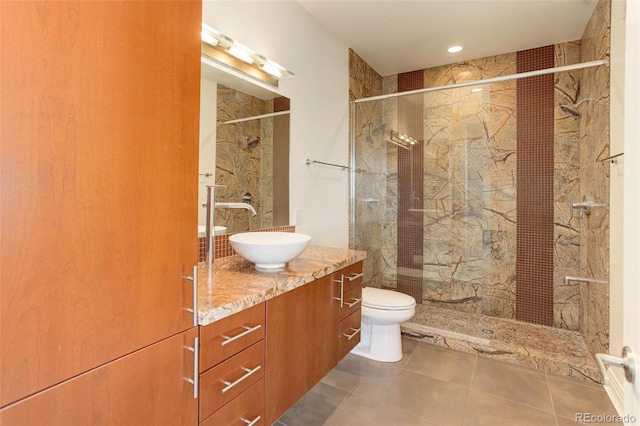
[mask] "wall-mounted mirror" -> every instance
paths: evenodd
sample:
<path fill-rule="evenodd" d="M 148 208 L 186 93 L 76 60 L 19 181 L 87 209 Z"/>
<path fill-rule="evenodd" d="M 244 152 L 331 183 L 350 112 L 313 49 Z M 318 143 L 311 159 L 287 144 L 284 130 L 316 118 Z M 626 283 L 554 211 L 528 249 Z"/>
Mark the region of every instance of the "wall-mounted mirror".
<path fill-rule="evenodd" d="M 289 100 L 263 84 L 238 75 L 203 56 L 201 67 L 200 162 L 199 171 L 199 235 L 203 236 L 206 214 L 203 205 L 206 200 L 206 185 L 225 185 L 225 188 L 217 189 L 215 199 L 219 206 L 215 211 L 216 234 L 242 232 L 289 225 Z"/>

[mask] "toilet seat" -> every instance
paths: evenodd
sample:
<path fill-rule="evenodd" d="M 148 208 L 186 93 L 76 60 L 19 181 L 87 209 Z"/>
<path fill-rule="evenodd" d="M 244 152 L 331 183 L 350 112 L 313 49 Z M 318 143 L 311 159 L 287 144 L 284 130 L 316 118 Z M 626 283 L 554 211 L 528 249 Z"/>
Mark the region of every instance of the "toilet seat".
<path fill-rule="evenodd" d="M 416 302 L 414 298 L 408 295 L 394 291 L 368 287 L 362 289 L 362 306 L 374 309 L 392 311 L 404 310 L 414 308 L 416 304 Z"/>

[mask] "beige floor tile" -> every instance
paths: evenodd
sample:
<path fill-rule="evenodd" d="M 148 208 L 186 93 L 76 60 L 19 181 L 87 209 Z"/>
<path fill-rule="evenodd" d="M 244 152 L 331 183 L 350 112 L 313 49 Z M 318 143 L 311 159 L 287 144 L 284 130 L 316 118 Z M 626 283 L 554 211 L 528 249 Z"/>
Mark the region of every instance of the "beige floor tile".
<path fill-rule="evenodd" d="M 324 425 L 327 421 L 338 408 L 339 405 L 348 397 L 349 393 L 320 382 L 306 394 L 291 408 L 281 417 L 278 421 L 288 426 L 319 426 Z"/>
<path fill-rule="evenodd" d="M 471 388 L 495 395 L 545 411 L 553 413 L 553 407 L 550 395 L 546 374 L 540 371 L 481 357 L 478 357 L 472 381 Z"/>
<path fill-rule="evenodd" d="M 502 425 L 509 426 L 556 426 L 555 414 L 550 413 L 503 398 L 483 392 L 475 390 L 471 390 L 469 395 L 464 424 L 466 426 L 477 426 L 481 425 L 496 426 Z"/>
<path fill-rule="evenodd" d="M 398 410 L 382 404 L 375 412 L 372 420 L 369 424 L 369 426 L 417 426 L 421 425 L 428 426 L 436 426 L 436 424 L 411 415 L 400 410 Z M 348 424 L 343 425 L 347 426 Z"/>
<path fill-rule="evenodd" d="M 389 391 L 395 382 L 399 374 L 403 371 L 401 368 L 391 365 L 381 363 L 381 364 L 372 370 L 372 374 L 360 376 L 357 385 L 352 392 L 357 395 L 364 397 L 371 400 L 380 402 L 383 401 Z"/>
<path fill-rule="evenodd" d="M 368 425 L 372 420 L 376 411 L 381 404 L 355 395 L 350 395 L 343 400 L 337 408 L 326 421 L 323 425 L 328 426 L 353 426 Z"/>
<path fill-rule="evenodd" d="M 405 366 L 412 355 L 415 349 L 419 344 L 419 342 L 415 340 L 403 337 L 402 340 L 403 357 L 401 361 L 394 363 L 400 366 Z"/>
<path fill-rule="evenodd" d="M 359 382 L 359 377 L 370 375 L 375 370 L 376 366 L 374 362 L 366 358 L 351 354 L 348 354 L 344 359 L 321 380 L 324 383 L 349 392 L 356 388 Z"/>
<path fill-rule="evenodd" d="M 421 343 L 415 349 L 405 368 L 408 370 L 423 374 L 444 381 L 464 386 L 470 385 L 476 359 L 476 355 L 426 343 Z"/>
<path fill-rule="evenodd" d="M 552 399 L 555 411 L 557 415 L 570 419 L 576 419 L 576 413 L 590 413 L 594 415 L 599 415 L 603 414 L 616 415 L 616 411 L 608 396 L 602 387 L 590 385 L 573 379 L 563 378 L 556 376 L 548 376 L 548 380 Z"/>
<path fill-rule="evenodd" d="M 401 410 L 416 417 L 442 425 L 462 425 L 464 410 L 469 389 L 465 387 L 442 381 L 423 375 L 407 371 L 402 371 L 384 399 L 383 403 L 393 408 Z"/>
<path fill-rule="evenodd" d="M 350 354 L 341 361 L 336 368 L 335 368 L 322 379 L 323 383 L 333 386 L 371 400 L 381 402 L 397 377 L 403 368 L 396 363 L 386 363 L 373 361 L 366 358 Z"/>

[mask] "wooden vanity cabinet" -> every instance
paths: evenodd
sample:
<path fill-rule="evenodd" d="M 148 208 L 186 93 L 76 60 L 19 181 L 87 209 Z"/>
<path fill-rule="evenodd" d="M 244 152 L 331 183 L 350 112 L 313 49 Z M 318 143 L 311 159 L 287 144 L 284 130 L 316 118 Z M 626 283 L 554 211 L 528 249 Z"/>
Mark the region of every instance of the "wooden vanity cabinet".
<path fill-rule="evenodd" d="M 200 374 L 199 417 L 201 424 L 215 426 L 249 423 L 256 425 L 264 425 L 264 388 L 265 364 L 265 302 L 252 307 L 206 326 L 200 327 Z"/>
<path fill-rule="evenodd" d="M 267 365 L 266 382 L 266 416 L 267 424 L 272 424 L 338 363 L 338 326 L 339 304 L 334 298 L 332 276 L 329 275 L 271 299 L 267 301 L 267 344 L 266 361 Z"/>
<path fill-rule="evenodd" d="M 267 340 L 266 358 L 267 370 L 265 380 L 265 412 L 267 424 L 272 424 L 328 373 L 360 340 L 360 311 L 362 284 L 362 261 L 267 301 Z"/>

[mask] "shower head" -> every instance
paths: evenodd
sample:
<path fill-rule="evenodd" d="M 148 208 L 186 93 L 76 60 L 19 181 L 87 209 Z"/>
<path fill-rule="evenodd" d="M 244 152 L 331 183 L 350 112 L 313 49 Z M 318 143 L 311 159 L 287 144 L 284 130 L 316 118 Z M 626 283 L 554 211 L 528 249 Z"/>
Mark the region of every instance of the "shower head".
<path fill-rule="evenodd" d="M 385 123 L 383 123 L 379 125 L 374 127 L 374 128 L 371 132 L 372 135 L 378 135 L 382 133 L 384 133 L 386 125 L 388 125 Z"/>
<path fill-rule="evenodd" d="M 373 126 L 373 129 L 369 131 L 369 136 L 366 137 L 367 141 L 372 142 L 371 136 L 375 136 L 384 133 L 387 123 L 381 123 L 380 125 L 376 125 L 370 118 L 363 126 L 363 129 L 368 126 L 369 127 Z"/>
<path fill-rule="evenodd" d="M 247 146 L 250 148 L 252 148 L 258 145 L 260 141 L 260 137 L 258 136 L 254 137 L 248 136 L 247 139 Z"/>
<path fill-rule="evenodd" d="M 583 103 L 584 102 L 592 100 L 588 98 L 580 101 L 573 105 L 560 105 L 561 110 L 566 114 L 571 117 L 578 119 L 581 117 L 581 113 L 577 109 L 579 105 Z"/>

